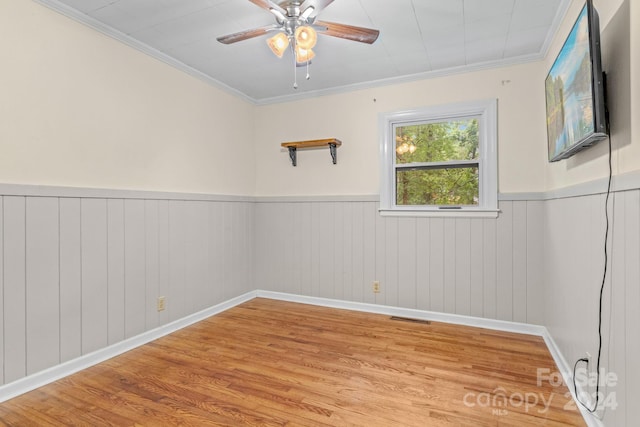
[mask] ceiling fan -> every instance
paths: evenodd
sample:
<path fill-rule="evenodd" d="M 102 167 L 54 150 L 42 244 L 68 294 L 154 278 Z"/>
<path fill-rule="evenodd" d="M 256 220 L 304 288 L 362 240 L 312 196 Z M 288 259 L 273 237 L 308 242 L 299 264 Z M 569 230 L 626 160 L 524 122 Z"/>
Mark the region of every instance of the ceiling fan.
<path fill-rule="evenodd" d="M 264 35 L 273 32 L 277 32 L 274 36 L 268 39 L 267 43 L 275 55 L 281 58 L 290 46 L 295 56 L 294 65 L 298 66 L 306 64 L 307 68 L 311 60 L 315 55 L 312 49 L 315 45 L 317 40 L 317 32 L 329 36 L 370 44 L 374 43 L 379 35 L 379 31 L 372 29 L 336 23 L 316 20 L 317 15 L 335 0 L 287 0 L 277 3 L 271 0 L 248 0 L 273 14 L 276 20 L 276 24 L 269 25 L 223 36 L 216 38 L 220 43 L 230 44 Z M 297 80 L 293 86 L 297 89 Z M 307 80 L 310 75 L 307 71 Z"/>

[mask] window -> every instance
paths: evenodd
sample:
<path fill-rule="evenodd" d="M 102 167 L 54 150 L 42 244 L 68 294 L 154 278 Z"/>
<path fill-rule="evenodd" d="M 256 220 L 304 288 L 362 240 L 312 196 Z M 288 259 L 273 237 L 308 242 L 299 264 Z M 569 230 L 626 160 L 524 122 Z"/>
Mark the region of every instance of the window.
<path fill-rule="evenodd" d="M 489 100 L 432 107 L 402 112 L 380 114 L 381 154 L 381 213 L 391 215 L 472 216 L 497 217 L 497 105 L 496 100 Z"/>

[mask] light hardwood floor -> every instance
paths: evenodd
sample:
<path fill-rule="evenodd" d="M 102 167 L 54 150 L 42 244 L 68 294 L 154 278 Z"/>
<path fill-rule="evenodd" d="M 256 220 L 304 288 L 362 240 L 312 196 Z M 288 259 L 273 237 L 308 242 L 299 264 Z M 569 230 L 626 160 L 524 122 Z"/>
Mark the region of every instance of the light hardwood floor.
<path fill-rule="evenodd" d="M 370 426 L 585 426 L 584 421 L 570 399 L 567 388 L 538 380 L 537 369 L 557 370 L 542 338 L 538 337 L 434 322 L 429 324 L 391 319 L 387 316 L 327 308 L 258 298 L 64 379 L 0 404 L 0 425 L 22 426 L 77 425 L 102 426 L 235 425 Z"/>

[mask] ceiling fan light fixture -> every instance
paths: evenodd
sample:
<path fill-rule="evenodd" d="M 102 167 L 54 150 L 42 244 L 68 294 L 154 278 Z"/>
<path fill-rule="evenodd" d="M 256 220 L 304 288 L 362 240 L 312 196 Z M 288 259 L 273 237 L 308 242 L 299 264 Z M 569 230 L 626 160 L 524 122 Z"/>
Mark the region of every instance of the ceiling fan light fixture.
<path fill-rule="evenodd" d="M 297 89 L 297 68 L 306 67 L 306 80 L 310 78 L 309 70 L 311 61 L 316 55 L 313 50 L 318 40 L 318 30 L 325 35 L 363 43 L 373 44 L 379 36 L 379 30 L 367 28 L 316 20 L 318 14 L 335 0 L 249 0 L 250 2 L 271 13 L 277 21 L 275 25 L 267 25 L 218 37 L 219 43 L 230 44 L 269 34 L 276 34 L 266 40 L 268 46 L 278 58 L 282 58 L 287 50 L 291 48 L 294 77 L 293 89 Z M 415 151 L 412 150 L 407 146 L 407 150 Z"/>
<path fill-rule="evenodd" d="M 268 39 L 267 38 L 267 43 L 271 50 L 277 57 L 282 58 L 285 52 L 289 45 L 289 40 L 286 34 L 280 32 Z"/>
<path fill-rule="evenodd" d="M 295 31 L 295 35 L 296 45 L 306 50 L 311 49 L 316 45 L 317 41 L 317 32 L 311 27 L 306 25 L 298 27 Z"/>
<path fill-rule="evenodd" d="M 296 61 L 298 64 L 302 64 L 310 62 L 315 56 L 315 52 L 311 49 L 305 49 L 300 46 L 296 46 L 296 52 L 295 50 L 296 57 Z"/>

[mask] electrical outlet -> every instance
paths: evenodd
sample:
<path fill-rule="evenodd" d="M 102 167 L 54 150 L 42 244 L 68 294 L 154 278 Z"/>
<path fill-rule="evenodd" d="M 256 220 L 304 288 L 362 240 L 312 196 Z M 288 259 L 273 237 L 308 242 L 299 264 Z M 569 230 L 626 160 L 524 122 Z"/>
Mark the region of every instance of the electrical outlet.
<path fill-rule="evenodd" d="M 374 280 L 372 290 L 373 288 L 373 293 L 380 293 L 380 283 L 379 281 L 375 281 Z"/>
<path fill-rule="evenodd" d="M 166 307 L 165 302 L 165 297 L 163 296 L 159 296 L 157 299 L 157 311 L 161 311 L 165 310 Z"/>

